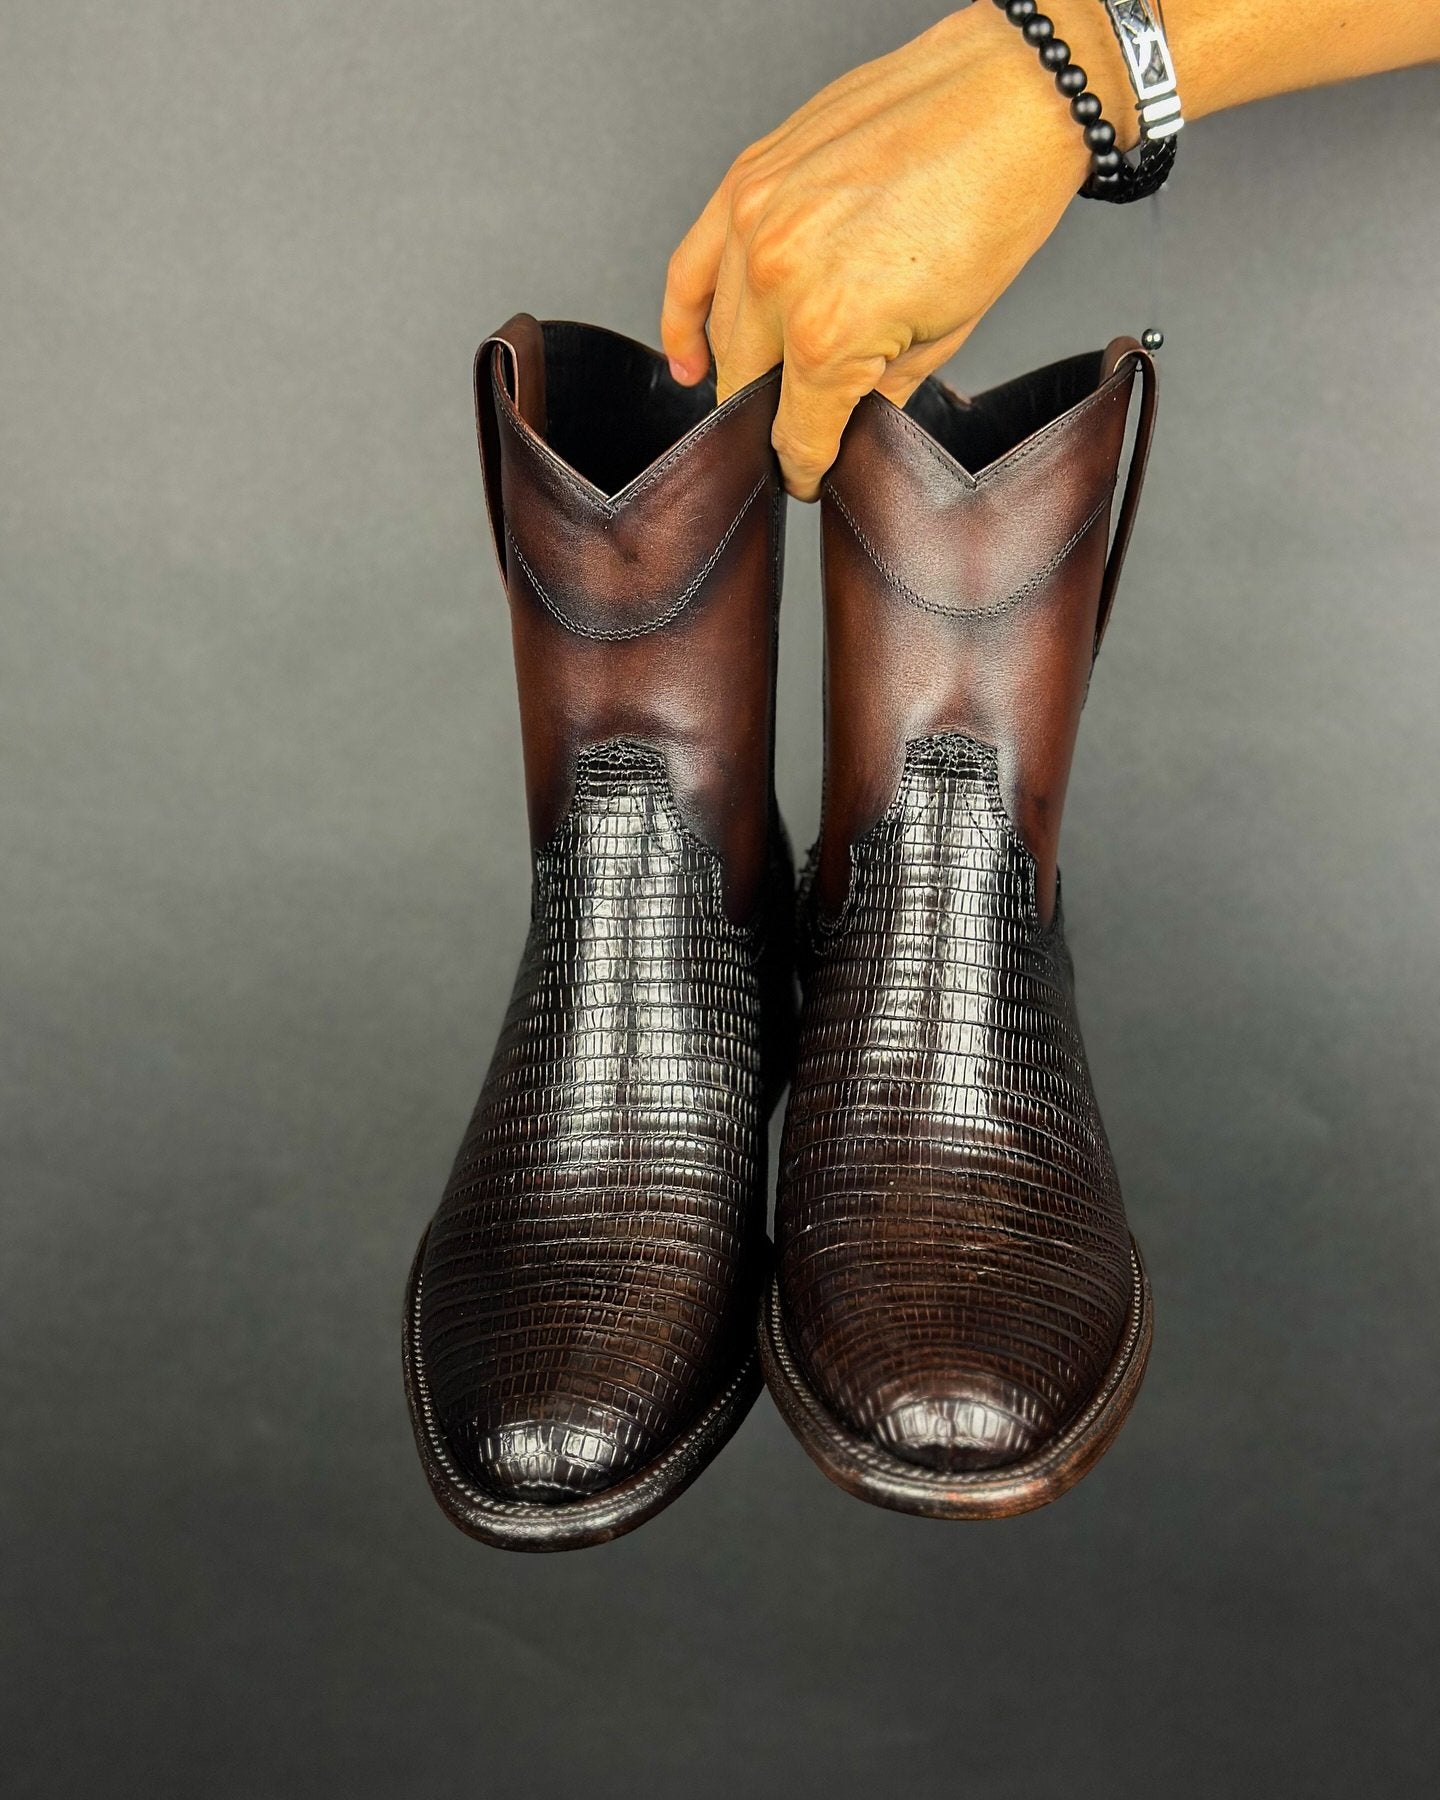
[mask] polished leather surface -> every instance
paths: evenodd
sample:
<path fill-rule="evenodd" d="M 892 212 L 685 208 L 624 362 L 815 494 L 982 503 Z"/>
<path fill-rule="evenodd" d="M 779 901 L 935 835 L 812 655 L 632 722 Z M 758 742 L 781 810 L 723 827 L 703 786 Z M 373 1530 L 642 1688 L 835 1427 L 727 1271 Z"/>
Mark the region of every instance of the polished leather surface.
<path fill-rule="evenodd" d="M 1103 614 L 1107 528 L 1136 367 L 1145 354 L 1119 339 L 1105 354 L 1076 357 L 966 401 L 933 381 L 923 384 L 904 413 L 875 395 L 859 406 L 822 492 L 827 671 L 824 817 L 816 882 L 819 901 L 834 912 L 846 893 L 849 848 L 878 819 L 896 790 L 909 740 L 952 727 L 996 746 L 1005 807 L 1038 862 L 1041 910 L 1047 918 L 1053 898 L 1060 822 L 1073 748 Z"/>
<path fill-rule="evenodd" d="M 482 454 L 512 617 L 534 855 L 532 924 L 495 1055 L 422 1255 L 417 1337 L 427 1398 L 457 1470 L 499 1499 L 555 1509 L 631 1478 L 671 1447 L 752 1355 L 755 1308 L 764 1266 L 765 1115 L 780 1083 L 791 988 L 792 875 L 772 796 L 772 758 L 780 487 L 768 436 L 777 390 L 772 378 L 714 412 L 712 395 L 679 389 L 654 353 L 595 329 L 520 318 L 487 343 L 477 362 Z"/>
<path fill-rule="evenodd" d="M 803 1022 L 802 1055 L 787 1118 L 780 1223 L 783 1291 L 793 1347 L 836 1415 L 898 1455 L 941 1469 L 966 1469 L 1013 1461 L 1043 1443 L 1093 1389 L 1106 1368 L 1124 1321 L 1131 1285 L 1128 1230 L 1073 1011 L 1070 967 L 1058 918 L 1047 932 L 1037 920 L 1034 861 L 1014 833 L 1001 801 L 995 751 L 955 732 L 912 741 L 895 800 L 857 848 L 849 904 L 838 924 L 818 930 Z"/>
<path fill-rule="evenodd" d="M 662 751 L 674 797 L 689 827 L 721 856 L 728 911 L 738 923 L 750 917 L 766 864 L 773 752 L 775 620 L 783 499 L 769 438 L 778 397 L 778 370 L 713 411 L 713 387 L 681 389 L 655 352 L 595 327 L 546 325 L 543 365 L 532 319 L 526 331 L 507 325 L 477 366 L 477 392 L 497 545 L 510 597 L 532 839 L 541 844 L 555 831 L 569 803 L 577 754 L 584 745 L 619 735 L 652 742 Z M 507 363 L 520 398 L 506 383 Z"/>
<path fill-rule="evenodd" d="M 1122 1198 L 1086 1067 L 1058 898 L 1056 846 L 1077 725 L 1116 569 L 1106 572 L 1106 530 L 1139 353 L 1123 341 L 967 402 L 929 383 L 903 413 L 876 398 L 858 409 L 824 493 L 827 660 L 826 804 L 804 910 L 802 1034 L 784 1136 L 776 1217 L 783 1332 L 809 1388 L 839 1423 L 900 1462 L 951 1473 L 1009 1467 L 1037 1454 L 1088 1402 L 1122 1342 L 1135 1278 Z"/>

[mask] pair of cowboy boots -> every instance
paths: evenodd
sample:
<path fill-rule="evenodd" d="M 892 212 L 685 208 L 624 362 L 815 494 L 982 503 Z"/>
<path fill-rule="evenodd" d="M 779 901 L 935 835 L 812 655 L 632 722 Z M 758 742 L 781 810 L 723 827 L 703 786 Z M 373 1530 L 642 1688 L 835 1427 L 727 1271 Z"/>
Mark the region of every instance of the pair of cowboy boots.
<path fill-rule="evenodd" d="M 1061 912 L 1056 840 L 1079 717 L 1135 512 L 1155 405 L 1153 364 L 1131 339 L 965 399 L 928 380 L 903 410 L 874 395 L 857 408 L 822 496 L 826 642 L 824 819 L 795 907 L 793 867 L 773 788 L 774 699 L 784 496 L 770 443 L 779 369 L 715 407 L 713 387 L 680 388 L 654 351 L 598 328 L 517 316 L 479 350 L 475 388 L 487 502 L 511 610 L 534 871 L 530 930 L 506 1018 L 476 1110 L 410 1276 L 404 1343 L 406 1388 L 425 1471 L 445 1512 L 472 1536 L 513 1549 L 575 1548 L 628 1531 L 677 1496 L 733 1434 L 765 1379 L 790 1427 L 829 1476 L 864 1499 L 929 1517 L 996 1517 L 1045 1503 L 1074 1483 L 1111 1443 L 1135 1398 L 1150 1345 L 1151 1303 L 1088 1075 Z M 765 1231 L 767 1118 L 789 1080 L 772 1253 Z M 1129 477 L 1108 555 L 1112 502 L 1136 376 L 1142 399 Z"/>

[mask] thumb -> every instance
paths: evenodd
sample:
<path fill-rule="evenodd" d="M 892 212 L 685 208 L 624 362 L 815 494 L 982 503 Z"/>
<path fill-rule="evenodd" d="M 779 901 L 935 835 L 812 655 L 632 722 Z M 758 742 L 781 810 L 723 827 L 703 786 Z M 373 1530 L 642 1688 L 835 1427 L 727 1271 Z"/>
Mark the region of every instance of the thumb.
<path fill-rule="evenodd" d="M 700 381 L 710 368 L 710 349 L 705 330 L 726 239 L 728 208 L 723 188 L 717 190 L 670 258 L 661 315 L 661 340 L 676 380 L 690 386 Z"/>

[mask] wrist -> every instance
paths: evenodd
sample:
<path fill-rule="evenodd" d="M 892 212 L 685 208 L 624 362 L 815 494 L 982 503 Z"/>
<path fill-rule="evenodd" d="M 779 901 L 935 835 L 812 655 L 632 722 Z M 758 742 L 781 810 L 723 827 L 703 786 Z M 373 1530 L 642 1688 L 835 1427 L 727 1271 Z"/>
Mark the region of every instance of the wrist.
<path fill-rule="evenodd" d="M 1266 13 L 1266 0 L 1227 0 L 1218 6 L 1214 0 L 1158 0 L 1156 7 L 1170 50 L 1186 118 L 1193 120 L 1233 103 L 1236 96 L 1226 90 L 1234 58 L 1224 48 L 1248 29 L 1251 20 Z M 1097 78 L 1104 58 L 1103 87 L 1092 81 L 1119 136 L 1121 118 L 1125 119 L 1124 147 L 1132 147 L 1139 135 L 1134 96 L 1125 59 L 1101 0 L 1055 0 L 1055 6 L 1064 10 L 1066 32 L 1085 30 L 1087 49 L 1094 39 Z"/>
<path fill-rule="evenodd" d="M 1092 24 L 1096 11 L 1102 12 L 1123 59 L 1134 116 L 1122 111 L 1109 118 L 1091 75 L 1040 0 L 994 0 L 995 8 L 1031 47 L 1080 130 L 1092 160 L 1080 192 L 1086 197 L 1127 205 L 1160 191 L 1175 162 L 1175 137 L 1184 123 L 1174 66 L 1159 16 L 1158 0 L 1098 0 L 1089 13 L 1070 14 L 1095 60 L 1103 60 L 1102 41 Z M 1126 151 L 1138 146 L 1133 160 Z"/>
<path fill-rule="evenodd" d="M 1124 56 L 1101 0 L 1039 0 L 1039 10 L 1053 21 L 1055 37 L 1068 46 L 1072 63 L 1084 70 L 1087 90 L 1101 102 L 1104 118 L 1115 129 L 1115 148 L 1124 153 L 1139 142 L 1139 122 Z M 1072 118 L 1066 98 L 1058 91 L 1033 50 L 1006 16 L 1001 0 L 992 5 L 980 0 L 962 13 L 951 15 L 940 28 L 965 27 L 983 34 L 997 46 L 998 54 L 1020 68 L 1030 95 L 1026 111 L 1037 112 L 1070 142 L 1077 188 L 1090 171 L 1090 155 L 1085 145 L 1082 126 Z"/>
<path fill-rule="evenodd" d="M 1126 61 L 1108 13 L 1100 0 L 1043 0 L 1044 9 L 1054 22 L 1057 35 L 1069 45 L 1073 61 L 1085 69 L 1088 89 L 1101 101 L 1104 119 L 1114 128 L 1117 150 L 1129 153 L 1140 141 L 1140 127 L 1135 95 Z M 1187 114 L 1190 110 L 1188 90 L 1182 88 Z M 1166 4 L 1167 37 L 1170 6 Z"/>
<path fill-rule="evenodd" d="M 1029 165 L 1053 171 L 1060 191 L 1072 196 L 1090 173 L 1091 157 L 1081 125 L 1072 118 L 1068 101 L 1056 88 L 1052 78 L 1000 9 L 982 0 L 961 13 L 951 15 L 942 25 L 963 34 L 955 49 L 961 63 L 973 72 L 977 55 L 987 58 L 986 87 L 1012 149 L 1022 150 Z M 1078 50 L 1073 46 L 1075 62 L 1083 61 Z"/>

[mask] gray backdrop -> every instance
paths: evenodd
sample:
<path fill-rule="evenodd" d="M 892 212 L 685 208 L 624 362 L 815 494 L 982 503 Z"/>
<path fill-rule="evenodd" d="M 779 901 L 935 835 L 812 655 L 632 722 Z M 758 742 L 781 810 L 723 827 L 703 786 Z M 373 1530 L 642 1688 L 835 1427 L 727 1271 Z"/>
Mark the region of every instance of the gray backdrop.
<path fill-rule="evenodd" d="M 467 384 L 474 342 L 515 308 L 600 321 L 653 340 L 666 255 L 733 154 L 833 75 L 922 28 L 933 8 L 915 1 L 257 0 L 7 0 L 0 23 L 0 517 L 3 521 L 3 1344 L 0 1355 L 4 1791 L 15 1796 L 873 1795 L 1398 1796 L 1427 1791 L 1437 1755 L 1437 1237 L 1440 834 L 1437 75 L 1433 69 L 1272 104 L 1189 130 L 1165 211 L 1164 396 L 1148 501 L 1083 730 L 1066 833 L 1067 896 L 1095 1074 L 1156 1291 L 1157 1341 L 1144 1395 L 1112 1456 L 1059 1506 L 1001 1526 L 946 1526 L 880 1513 L 829 1486 L 763 1403 L 702 1483 L 634 1537 L 577 1556 L 511 1558 L 464 1541 L 430 1500 L 408 1434 L 397 1347 L 403 1276 L 479 1085 L 524 929 L 527 871 L 507 623 L 484 526 Z M 1079 204 L 953 371 L 975 386 L 1149 322 L 1152 218 Z M 815 514 L 792 507 L 782 682 L 781 795 L 802 844 L 817 816 L 819 663 Z"/>

